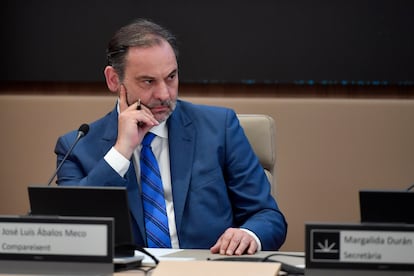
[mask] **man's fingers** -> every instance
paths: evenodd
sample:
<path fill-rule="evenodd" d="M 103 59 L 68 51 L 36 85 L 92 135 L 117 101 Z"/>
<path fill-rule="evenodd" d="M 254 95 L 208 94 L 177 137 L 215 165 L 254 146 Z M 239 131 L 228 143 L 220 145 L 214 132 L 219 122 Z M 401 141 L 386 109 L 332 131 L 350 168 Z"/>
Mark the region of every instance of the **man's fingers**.
<path fill-rule="evenodd" d="M 258 245 L 254 239 L 251 239 L 247 252 L 247 254 L 251 255 L 256 253 L 258 248 Z"/>
<path fill-rule="evenodd" d="M 215 244 L 210 248 L 210 252 L 214 254 L 219 253 L 221 242 L 221 238 L 219 238 Z"/>
<path fill-rule="evenodd" d="M 119 95 L 120 103 L 119 101 L 120 112 L 122 112 L 128 108 L 127 95 L 125 87 L 122 83 L 120 86 L 120 90 Z"/>
<path fill-rule="evenodd" d="M 238 253 L 239 251 L 240 253 L 236 255 L 240 255 L 243 254 L 246 248 L 246 243 L 244 240 L 243 232 L 242 234 L 240 231 L 239 231 L 234 232 L 234 233 L 229 241 L 227 248 L 225 252 L 226 255 L 231 255 L 236 254 L 236 249 Z"/>
<path fill-rule="evenodd" d="M 222 255 L 241 255 L 246 253 L 249 254 L 253 254 L 258 250 L 258 245 L 254 239 L 246 232 L 239 229 L 229 228 L 220 237 L 217 241 L 215 245 L 210 248 L 211 253 L 218 253 Z"/>
<path fill-rule="evenodd" d="M 232 228 L 228 228 L 221 236 L 217 242 L 215 246 L 216 249 L 218 246 L 218 253 L 222 255 L 232 255 L 236 247 L 237 247 L 236 242 L 237 237 L 235 237 L 237 232 Z"/>
<path fill-rule="evenodd" d="M 245 236 L 241 241 L 236 249 L 234 253 L 236 255 L 241 255 L 247 252 L 247 254 L 251 255 L 255 253 L 257 250 L 257 244 L 252 237 Z"/>
<path fill-rule="evenodd" d="M 122 84 L 120 84 L 119 99 L 119 103 L 120 113 L 122 113 L 126 110 L 135 111 L 130 113 L 133 119 L 135 120 L 138 127 L 144 130 L 147 130 L 152 127 L 159 124 L 159 123 L 155 118 L 150 109 L 142 103 L 139 98 L 138 101 L 131 103 L 128 102 L 126 87 Z"/>

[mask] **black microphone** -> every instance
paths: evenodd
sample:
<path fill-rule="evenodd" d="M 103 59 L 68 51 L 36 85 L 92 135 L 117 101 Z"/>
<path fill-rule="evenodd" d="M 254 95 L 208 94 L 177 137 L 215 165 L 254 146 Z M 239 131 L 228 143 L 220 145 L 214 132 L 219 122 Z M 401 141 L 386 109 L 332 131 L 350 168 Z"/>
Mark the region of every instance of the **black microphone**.
<path fill-rule="evenodd" d="M 82 137 L 86 136 L 86 135 L 89 131 L 89 125 L 87 124 L 83 124 L 79 127 L 77 136 L 74 142 L 71 147 L 66 154 L 59 164 L 57 168 L 54 173 L 49 180 L 47 186 L 51 186 L 50 185 L 55 177 L 59 171 L 61 167 L 70 154 L 73 150 L 75 146 Z"/>

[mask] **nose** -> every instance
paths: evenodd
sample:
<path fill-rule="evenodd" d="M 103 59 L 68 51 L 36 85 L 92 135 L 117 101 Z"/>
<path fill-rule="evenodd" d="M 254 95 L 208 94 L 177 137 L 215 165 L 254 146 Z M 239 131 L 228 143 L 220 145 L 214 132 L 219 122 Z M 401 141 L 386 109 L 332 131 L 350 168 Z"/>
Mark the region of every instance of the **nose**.
<path fill-rule="evenodd" d="M 159 84 L 154 92 L 154 97 L 161 101 L 164 101 L 170 99 L 170 89 L 166 82 L 164 80 L 163 82 L 159 82 Z"/>

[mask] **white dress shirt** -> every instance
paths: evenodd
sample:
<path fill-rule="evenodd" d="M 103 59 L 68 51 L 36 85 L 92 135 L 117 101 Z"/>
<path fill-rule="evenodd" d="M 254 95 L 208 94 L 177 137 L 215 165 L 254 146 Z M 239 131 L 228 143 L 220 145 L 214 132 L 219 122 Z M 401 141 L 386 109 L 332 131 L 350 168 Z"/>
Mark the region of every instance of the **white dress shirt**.
<path fill-rule="evenodd" d="M 179 248 L 179 245 L 175 221 L 175 216 L 173 204 L 170 171 L 170 165 L 168 141 L 168 130 L 164 121 L 159 125 L 153 127 L 150 131 L 156 135 L 151 144 L 153 151 L 158 163 L 161 175 L 161 179 L 163 184 L 164 194 L 170 234 L 172 248 Z M 109 165 L 123 177 L 124 177 L 130 165 L 130 161 L 127 159 L 114 148 L 112 147 L 110 151 L 106 154 L 104 158 Z M 140 157 L 141 145 L 139 145 L 134 152 L 132 158 L 137 177 L 140 174 Z M 137 178 L 140 186 L 140 177 Z"/>

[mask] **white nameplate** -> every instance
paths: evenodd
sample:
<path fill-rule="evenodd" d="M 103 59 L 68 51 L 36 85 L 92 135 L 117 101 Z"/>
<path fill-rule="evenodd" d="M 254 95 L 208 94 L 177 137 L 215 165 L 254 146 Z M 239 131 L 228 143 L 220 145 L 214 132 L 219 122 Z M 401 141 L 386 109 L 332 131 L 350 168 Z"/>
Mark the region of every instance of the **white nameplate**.
<path fill-rule="evenodd" d="M 30 254 L 87 255 L 91 255 L 102 256 L 107 254 L 107 230 L 105 225 L 60 224 L 54 223 L 0 223 L 0 238 L 1 242 L 0 253 L 7 253 Z"/>
<path fill-rule="evenodd" d="M 341 246 L 340 255 L 340 261 L 347 262 L 378 263 L 393 263 L 397 264 L 402 263 L 414 263 L 414 232 L 394 231 L 344 231 L 340 231 L 340 242 Z"/>
<path fill-rule="evenodd" d="M 388 269 L 388 270 L 395 269 L 414 270 L 414 225 L 408 224 L 308 224 L 306 226 L 306 268 L 351 268 L 355 269 L 364 268 L 369 269 L 373 268 Z"/>
<path fill-rule="evenodd" d="M 49 256 L 65 256 L 92 257 L 96 259 L 108 260 L 112 260 L 113 235 L 112 230 L 113 220 L 108 218 L 104 219 L 65 217 L 1 217 L 0 222 L 0 256 L 8 256 L 7 260 L 12 256 L 23 255 L 27 256 L 34 255 L 39 256 L 37 259 L 44 259 L 40 256 L 47 256 L 50 260 L 54 258 Z"/>

